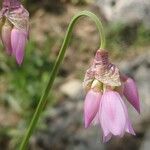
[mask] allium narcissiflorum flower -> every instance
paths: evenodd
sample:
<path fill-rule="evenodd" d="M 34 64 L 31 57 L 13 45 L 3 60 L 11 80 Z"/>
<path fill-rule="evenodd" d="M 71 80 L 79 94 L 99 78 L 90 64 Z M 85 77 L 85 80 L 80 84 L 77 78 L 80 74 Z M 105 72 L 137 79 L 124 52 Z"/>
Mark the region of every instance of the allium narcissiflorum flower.
<path fill-rule="evenodd" d="M 2 4 L 2 8 L 0 12 L 0 24 L 1 36 L 2 42 L 5 48 L 7 53 L 15 57 L 17 62 L 19 65 L 21 64 L 23 60 L 24 54 L 25 45 L 27 41 L 29 29 L 29 15 L 28 11 L 24 8 L 18 0 L 4 0 Z"/>
<path fill-rule="evenodd" d="M 135 135 L 135 133 L 132 127 L 128 114 L 126 106 L 123 100 L 124 95 L 127 99 L 136 110 L 140 113 L 139 97 L 135 81 L 131 78 L 126 76 L 126 75 L 121 74 L 118 68 L 113 64 L 109 62 L 108 57 L 108 52 L 100 49 L 96 53 L 94 60 L 91 67 L 87 70 L 84 81 L 83 85 L 87 92 L 87 93 L 84 104 L 84 118 L 85 128 L 89 127 L 92 123 L 95 124 L 100 124 L 102 128 L 103 132 L 103 141 L 106 142 L 111 139 L 112 135 L 121 137 L 127 132 L 133 135 Z"/>

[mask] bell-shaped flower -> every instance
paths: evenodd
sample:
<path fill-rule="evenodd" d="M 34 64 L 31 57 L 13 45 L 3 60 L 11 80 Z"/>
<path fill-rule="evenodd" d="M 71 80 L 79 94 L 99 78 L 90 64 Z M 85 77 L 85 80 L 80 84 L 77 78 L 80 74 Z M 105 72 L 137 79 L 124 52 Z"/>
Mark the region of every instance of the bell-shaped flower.
<path fill-rule="evenodd" d="M 4 0 L 2 6 L 3 6 L 0 12 L 0 22 L 1 36 L 2 42 L 8 54 L 13 55 L 16 59 L 16 60 L 19 65 L 22 63 L 23 59 L 25 46 L 27 41 L 29 30 L 29 15 L 28 11 L 24 8 L 18 0 Z"/>
<path fill-rule="evenodd" d="M 129 121 L 127 112 L 126 107 L 121 97 L 117 92 L 113 91 L 106 91 L 102 96 L 100 104 L 99 112 L 100 122 L 101 126 L 103 130 L 103 141 L 106 142 L 110 139 L 112 135 L 118 136 L 121 137 L 125 134 L 126 131 L 134 135 L 136 135 L 135 134 L 130 123 L 130 119 Z"/>

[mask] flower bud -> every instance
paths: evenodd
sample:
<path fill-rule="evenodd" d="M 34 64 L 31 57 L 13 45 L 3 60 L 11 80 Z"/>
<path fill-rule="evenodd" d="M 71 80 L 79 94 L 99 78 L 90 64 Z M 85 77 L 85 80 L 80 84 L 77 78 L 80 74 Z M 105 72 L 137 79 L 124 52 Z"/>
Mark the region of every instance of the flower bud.
<path fill-rule="evenodd" d="M 3 7 L 0 12 L 0 23 L 2 27 L 1 28 L 1 36 L 2 42 L 8 54 L 13 54 L 14 57 L 15 55 L 16 60 L 19 65 L 22 63 L 24 55 L 24 51 L 26 42 L 28 37 L 29 29 L 29 15 L 28 11 L 24 8 L 18 0 L 4 0 L 3 3 Z"/>

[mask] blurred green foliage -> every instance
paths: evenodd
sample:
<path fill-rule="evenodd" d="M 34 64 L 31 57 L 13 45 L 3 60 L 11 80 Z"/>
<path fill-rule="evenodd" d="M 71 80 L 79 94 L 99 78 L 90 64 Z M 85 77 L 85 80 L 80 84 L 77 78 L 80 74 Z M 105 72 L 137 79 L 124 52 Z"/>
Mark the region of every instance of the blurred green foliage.
<path fill-rule="evenodd" d="M 122 54 L 123 50 L 125 52 L 127 52 L 129 48 L 136 47 L 138 50 L 138 47 L 142 47 L 149 46 L 150 36 L 150 29 L 146 28 L 142 25 L 134 26 L 127 26 L 123 24 L 108 24 L 110 25 L 106 25 L 105 28 L 106 34 L 107 48 L 114 52 L 117 50 L 118 55 L 120 53 Z"/>
<path fill-rule="evenodd" d="M 89 2 L 89 0 L 55 0 L 55 3 L 65 3 L 78 4 L 86 4 L 84 3 Z M 29 0 L 24 0 L 22 1 L 26 4 L 32 4 L 39 3 L 39 0 L 31 0 L 33 1 Z M 53 1 L 54 3 L 54 0 L 41 0 L 41 3 L 46 3 L 50 5 Z"/>
<path fill-rule="evenodd" d="M 137 33 L 138 36 L 137 37 L 136 44 L 142 46 L 150 45 L 150 29 L 148 29 L 142 26 L 142 25 L 138 28 Z"/>
<path fill-rule="evenodd" d="M 2 46 L 1 48 L 0 59 L 2 62 L 0 65 L 0 82 L 1 80 L 3 87 L 1 88 L 6 90 L 2 93 L 2 91 L 0 96 L 1 102 L 1 106 L 3 105 L 6 109 L 11 110 L 13 111 L 11 112 L 16 112 L 16 115 L 19 115 L 19 121 L 16 127 L 14 128 L 10 123 L 7 127 L 3 126 L 2 129 L 2 133 L 0 130 L 0 137 L 5 135 L 6 137 L 10 137 L 14 140 L 11 141 L 12 144 L 11 147 L 15 147 L 24 132 L 25 128 L 26 127 L 27 127 L 33 113 L 39 101 L 41 95 L 49 78 L 52 67 L 54 63 L 55 59 L 54 57 L 52 58 L 50 45 L 48 44 L 51 44 L 49 37 L 45 42 L 43 47 L 41 47 L 42 51 L 37 47 L 39 47 L 35 42 L 31 41 L 27 44 L 26 52 L 24 62 L 22 66 L 18 66 L 15 61 L 16 60 L 11 58 L 13 57 L 8 56 L 3 52 L 2 51 Z M 53 94 L 52 91 L 48 98 L 50 102 L 50 106 L 51 105 L 56 102 L 55 101 L 56 99 Z M 2 83 L 5 82 L 6 84 Z M 41 129 L 41 124 L 40 127 Z"/>
<path fill-rule="evenodd" d="M 44 8 L 48 11 L 54 12 L 58 14 L 63 12 L 61 11 L 65 9 L 65 5 L 67 4 L 78 5 L 84 5 L 88 2 L 92 0 L 39 0 L 41 1 L 37 0 L 23 0 L 23 2 L 26 6 L 30 12 L 34 12 L 38 9 L 42 7 L 43 8 Z"/>

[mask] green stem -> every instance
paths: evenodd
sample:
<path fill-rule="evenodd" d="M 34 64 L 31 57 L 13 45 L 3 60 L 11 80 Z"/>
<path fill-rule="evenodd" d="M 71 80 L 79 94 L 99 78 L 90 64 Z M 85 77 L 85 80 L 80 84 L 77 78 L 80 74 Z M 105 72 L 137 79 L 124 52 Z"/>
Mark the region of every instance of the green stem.
<path fill-rule="evenodd" d="M 28 129 L 24 137 L 20 146 L 19 150 L 25 150 L 28 143 L 30 137 L 33 132 L 34 129 L 37 123 L 44 106 L 46 104 L 48 95 L 53 85 L 53 83 L 56 77 L 59 67 L 63 60 L 65 55 L 66 50 L 70 40 L 72 31 L 75 24 L 78 19 L 84 16 L 86 16 L 92 19 L 95 23 L 98 29 L 100 37 L 100 48 L 102 48 L 102 50 L 105 46 L 105 39 L 102 24 L 96 15 L 90 12 L 86 11 L 83 11 L 74 16 L 69 25 L 67 31 L 62 45 L 60 51 L 53 68 L 51 74 L 49 81 L 43 94 L 44 95 L 42 95 L 36 110 L 31 121 Z"/>

